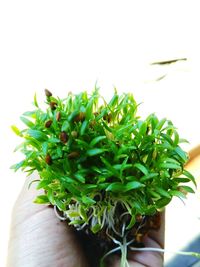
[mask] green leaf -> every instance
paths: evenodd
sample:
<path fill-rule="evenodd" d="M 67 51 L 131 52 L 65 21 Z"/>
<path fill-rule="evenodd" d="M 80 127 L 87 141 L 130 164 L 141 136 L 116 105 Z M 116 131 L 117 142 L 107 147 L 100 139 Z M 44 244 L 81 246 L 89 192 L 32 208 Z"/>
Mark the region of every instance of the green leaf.
<path fill-rule="evenodd" d="M 36 111 L 35 110 L 33 111 L 28 111 L 23 113 L 22 115 L 25 116 L 33 118 L 37 117 L 36 116 Z"/>
<path fill-rule="evenodd" d="M 170 203 L 171 199 L 172 198 L 162 198 L 158 200 L 157 200 L 155 204 L 156 204 L 157 209 L 160 209 L 164 207 Z"/>
<path fill-rule="evenodd" d="M 80 206 L 79 213 L 80 211 L 80 215 L 83 220 L 87 222 L 88 221 L 88 217 L 85 209 L 83 206 Z"/>
<path fill-rule="evenodd" d="M 168 119 L 165 118 L 161 119 L 158 123 L 156 127 L 156 129 L 160 131 L 167 120 Z"/>
<path fill-rule="evenodd" d="M 87 205 L 92 205 L 96 203 L 97 202 L 92 199 L 92 198 L 85 196 L 82 197 L 82 202 Z"/>
<path fill-rule="evenodd" d="M 148 175 L 148 169 L 143 165 L 139 163 L 135 163 L 134 166 L 135 167 L 141 171 L 144 175 Z"/>
<path fill-rule="evenodd" d="M 191 181 L 189 180 L 191 179 L 187 178 L 177 177 L 179 178 L 174 178 L 172 179 L 178 183 L 186 183 Z"/>
<path fill-rule="evenodd" d="M 147 124 L 145 120 L 144 122 L 142 122 L 139 128 L 139 134 L 142 136 L 146 135 L 147 129 Z"/>
<path fill-rule="evenodd" d="M 105 135 L 103 136 L 98 136 L 93 139 L 90 143 L 89 146 L 92 147 L 94 146 L 99 142 L 107 138 L 106 137 Z"/>
<path fill-rule="evenodd" d="M 169 192 L 171 196 L 176 196 L 182 199 L 183 197 L 185 199 L 186 198 L 185 194 L 180 191 L 176 190 L 170 190 Z"/>
<path fill-rule="evenodd" d="M 33 128 L 35 126 L 33 122 L 24 117 L 21 116 L 20 118 L 22 122 L 30 128 Z"/>
<path fill-rule="evenodd" d="M 87 150 L 86 154 L 88 155 L 86 156 L 95 156 L 103 153 L 107 150 L 105 149 L 98 148 L 95 148 Z"/>
<path fill-rule="evenodd" d="M 39 141 L 46 141 L 48 138 L 45 133 L 41 132 L 43 131 L 29 129 L 27 132 L 29 135 L 30 136 Z"/>
<path fill-rule="evenodd" d="M 125 228 L 128 230 L 129 230 L 133 227 L 136 222 L 136 219 L 134 215 L 132 215 L 131 219 L 127 227 Z"/>
<path fill-rule="evenodd" d="M 14 125 L 12 125 L 11 128 L 15 134 L 21 137 L 24 136 L 20 133 L 22 132 Z"/>
<path fill-rule="evenodd" d="M 161 188 L 158 188 L 158 187 L 154 190 L 157 192 L 162 196 L 169 198 L 171 198 L 171 195 L 165 190 Z"/>
<path fill-rule="evenodd" d="M 128 182 L 126 185 L 126 191 L 133 190 L 131 189 L 136 189 L 140 188 L 145 187 L 145 185 L 137 181 L 131 181 L 133 182 Z"/>
<path fill-rule="evenodd" d="M 174 130 L 174 146 L 177 146 L 179 142 L 179 136 L 177 132 L 177 131 Z"/>
<path fill-rule="evenodd" d="M 80 130 L 80 134 L 81 136 L 84 135 L 88 125 L 88 121 L 84 120 L 81 126 Z"/>
<path fill-rule="evenodd" d="M 142 176 L 140 180 L 142 182 L 152 179 L 155 177 L 156 177 L 160 174 L 156 173 L 149 173 L 149 174 Z"/>
<path fill-rule="evenodd" d="M 34 104 L 38 109 L 39 107 L 39 105 L 38 105 L 36 93 L 34 95 Z"/>
<path fill-rule="evenodd" d="M 95 234 L 101 230 L 101 225 L 99 224 L 94 225 L 91 229 L 91 231 Z"/>
<path fill-rule="evenodd" d="M 166 162 L 167 163 L 161 163 L 159 166 L 159 168 L 168 169 L 179 169 L 182 167 L 178 164 L 174 163 L 170 163 Z"/>
<path fill-rule="evenodd" d="M 74 174 L 74 177 L 79 181 L 82 183 L 85 183 L 85 178 L 82 174 L 77 172 L 77 173 Z"/>
<path fill-rule="evenodd" d="M 183 171 L 183 175 L 184 175 L 192 181 L 197 188 L 197 185 L 194 177 L 189 171 L 185 170 Z"/>
<path fill-rule="evenodd" d="M 69 210 L 68 212 L 67 210 L 67 215 L 72 218 L 76 218 L 81 216 L 80 215 L 79 212 L 71 210 Z"/>
<path fill-rule="evenodd" d="M 174 150 L 183 161 L 184 162 L 186 162 L 188 159 L 187 153 L 183 151 L 180 147 L 176 147 L 176 149 Z"/>
<path fill-rule="evenodd" d="M 123 192 L 125 188 L 125 187 L 122 183 L 118 182 L 116 182 L 109 184 L 109 185 L 106 189 L 106 191 L 119 192 Z"/>
<path fill-rule="evenodd" d="M 180 186 L 180 189 L 182 189 L 187 192 L 191 193 L 195 193 L 195 192 L 192 188 L 188 186 L 182 186 L 184 185 Z"/>
<path fill-rule="evenodd" d="M 84 223 L 84 221 L 82 220 L 74 220 L 70 222 L 69 221 L 69 225 L 80 225 Z"/>
<path fill-rule="evenodd" d="M 11 166 L 10 168 L 15 170 L 16 171 L 22 167 L 24 166 L 25 162 L 25 160 L 23 160 L 18 163 Z"/>
<path fill-rule="evenodd" d="M 52 143 L 52 144 L 56 143 L 60 143 L 60 139 L 53 137 L 52 137 L 48 139 L 48 143 Z"/>
<path fill-rule="evenodd" d="M 34 203 L 39 204 L 50 204 L 49 200 L 47 196 L 48 195 L 39 195 L 41 196 L 37 196 L 34 201 Z"/>
<path fill-rule="evenodd" d="M 68 120 L 65 120 L 62 125 L 61 129 L 62 133 L 64 131 L 68 131 L 70 129 L 70 125 Z"/>

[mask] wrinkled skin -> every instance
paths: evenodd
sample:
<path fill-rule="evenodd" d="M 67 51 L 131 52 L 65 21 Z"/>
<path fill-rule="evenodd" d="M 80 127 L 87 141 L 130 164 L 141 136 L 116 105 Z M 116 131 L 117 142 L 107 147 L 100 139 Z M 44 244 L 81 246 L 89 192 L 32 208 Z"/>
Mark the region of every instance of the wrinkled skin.
<path fill-rule="evenodd" d="M 28 191 L 27 185 L 31 180 L 25 182 L 25 184 L 16 202 L 13 212 L 9 245 L 7 267 L 47 267 L 51 266 L 60 267 L 96 267 L 88 263 L 88 259 L 83 250 L 77 237 L 74 232 L 73 228 L 62 222 L 56 217 L 53 209 L 47 206 L 35 204 L 32 202 L 38 193 L 34 187 L 34 184 Z M 163 255 L 157 252 L 131 252 L 128 256 L 128 260 L 130 267 L 159 267 L 163 266 Z M 152 231 L 149 236 L 145 240 L 145 246 L 163 248 L 164 238 L 164 216 L 163 214 L 161 227 L 159 231 Z M 117 256 L 111 256 L 106 267 L 116 267 L 120 266 L 120 258 Z M 90 250 L 91 255 L 95 253 Z"/>

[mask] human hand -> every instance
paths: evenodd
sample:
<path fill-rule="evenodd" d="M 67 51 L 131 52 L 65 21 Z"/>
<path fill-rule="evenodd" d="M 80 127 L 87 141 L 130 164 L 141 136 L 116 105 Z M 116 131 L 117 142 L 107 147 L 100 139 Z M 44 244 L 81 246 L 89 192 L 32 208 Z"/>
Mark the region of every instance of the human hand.
<path fill-rule="evenodd" d="M 13 212 L 13 216 L 11 226 L 10 242 L 9 245 L 7 267 L 37 267 L 35 266 L 46 267 L 52 266 L 59 267 L 98 267 L 90 264 L 82 246 L 73 228 L 68 226 L 65 222 L 61 222 L 55 215 L 53 209 L 47 206 L 43 205 L 34 204 L 33 201 L 38 194 L 33 185 L 28 191 L 28 180 L 24 186 L 16 203 Z M 143 267 L 147 266 L 152 267 L 161 267 L 163 263 L 163 258 L 161 254 L 157 252 L 143 252 L 130 252 L 128 256 L 129 267 Z M 164 239 L 164 217 L 163 217 L 161 227 L 159 231 L 152 231 L 145 240 L 145 246 L 152 247 L 163 247 Z M 120 266 L 120 258 L 117 256 L 110 256 L 108 267 L 116 267 Z M 95 253 L 92 250 L 91 255 Z"/>

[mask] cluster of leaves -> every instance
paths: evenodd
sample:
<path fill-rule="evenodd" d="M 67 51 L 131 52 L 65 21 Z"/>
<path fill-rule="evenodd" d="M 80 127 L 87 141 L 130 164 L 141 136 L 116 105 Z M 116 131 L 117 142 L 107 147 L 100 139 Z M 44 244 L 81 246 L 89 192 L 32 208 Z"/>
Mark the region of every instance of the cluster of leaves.
<path fill-rule="evenodd" d="M 25 156 L 24 160 L 12 166 L 15 170 L 21 169 L 29 174 L 36 170 L 39 174 L 37 189 L 44 189 L 44 194 L 37 197 L 35 203 L 50 203 L 55 206 L 66 215 L 75 226 L 88 225 L 94 233 L 99 232 L 102 228 L 110 226 L 112 219 L 119 205 L 125 213 L 130 214 L 127 229 L 131 228 L 135 223 L 137 215 L 151 215 L 168 204 L 174 196 L 185 198 L 185 192 L 193 192 L 193 188 L 184 184 L 191 181 L 195 184 L 194 177 L 183 168 L 189 156 L 178 145 L 185 140 L 181 140 L 171 121 L 165 119 L 159 120 L 154 113 L 150 115 L 143 121 L 137 115 L 137 105 L 132 94 L 119 95 L 115 90 L 113 97 L 108 103 L 99 95 L 99 90 L 95 89 L 91 96 L 84 92 L 77 95 L 69 93 L 66 99 L 60 99 L 53 96 L 50 91 L 45 90 L 47 108 L 44 112 L 39 106 L 35 97 L 34 101 L 35 111 L 25 112 L 21 118 L 27 128 L 20 131 L 16 126 L 12 126 L 15 133 L 24 139 L 22 144 L 17 147 Z"/>

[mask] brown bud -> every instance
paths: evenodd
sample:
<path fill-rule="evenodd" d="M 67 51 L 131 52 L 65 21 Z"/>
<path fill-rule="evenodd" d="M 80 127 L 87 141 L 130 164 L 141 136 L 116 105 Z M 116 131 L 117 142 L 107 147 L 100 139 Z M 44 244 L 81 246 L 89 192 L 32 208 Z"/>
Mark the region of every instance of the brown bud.
<path fill-rule="evenodd" d="M 45 89 L 45 95 L 48 97 L 52 96 L 52 93 L 47 89 Z"/>
<path fill-rule="evenodd" d="M 99 112 L 94 112 L 94 114 L 93 112 L 94 116 L 98 116 L 99 114 Z"/>
<path fill-rule="evenodd" d="M 105 119 L 109 124 L 111 122 L 112 116 L 111 114 L 107 114 L 103 116 L 104 121 Z"/>
<path fill-rule="evenodd" d="M 79 157 L 80 154 L 78 153 L 80 152 L 74 151 L 70 153 L 70 155 L 69 153 L 67 157 L 70 159 L 73 159 Z"/>
<path fill-rule="evenodd" d="M 66 143 L 68 140 L 68 136 L 66 132 L 64 131 L 63 130 L 60 134 L 60 139 L 62 143 Z"/>
<path fill-rule="evenodd" d="M 75 122 L 79 122 L 80 120 L 80 122 L 84 121 L 85 117 L 85 113 L 84 112 L 80 112 L 74 119 Z"/>
<path fill-rule="evenodd" d="M 50 105 L 49 103 L 51 109 L 54 110 L 56 109 L 57 105 L 57 103 L 53 101 L 51 103 L 50 101 Z"/>
<path fill-rule="evenodd" d="M 71 133 L 72 137 L 76 138 L 78 135 L 77 131 L 72 131 Z"/>
<path fill-rule="evenodd" d="M 61 115 L 60 111 L 59 113 L 58 111 L 56 115 L 56 120 L 59 121 L 60 121 Z"/>
<path fill-rule="evenodd" d="M 45 124 L 46 129 L 47 128 L 51 128 L 50 127 L 52 123 L 52 120 L 48 120 Z"/>
<path fill-rule="evenodd" d="M 52 159 L 50 155 L 48 153 L 45 158 L 45 162 L 49 165 L 53 164 L 52 163 Z"/>
<path fill-rule="evenodd" d="M 96 121 L 95 120 L 91 120 L 89 126 L 90 124 L 91 129 L 92 128 L 96 125 Z"/>

